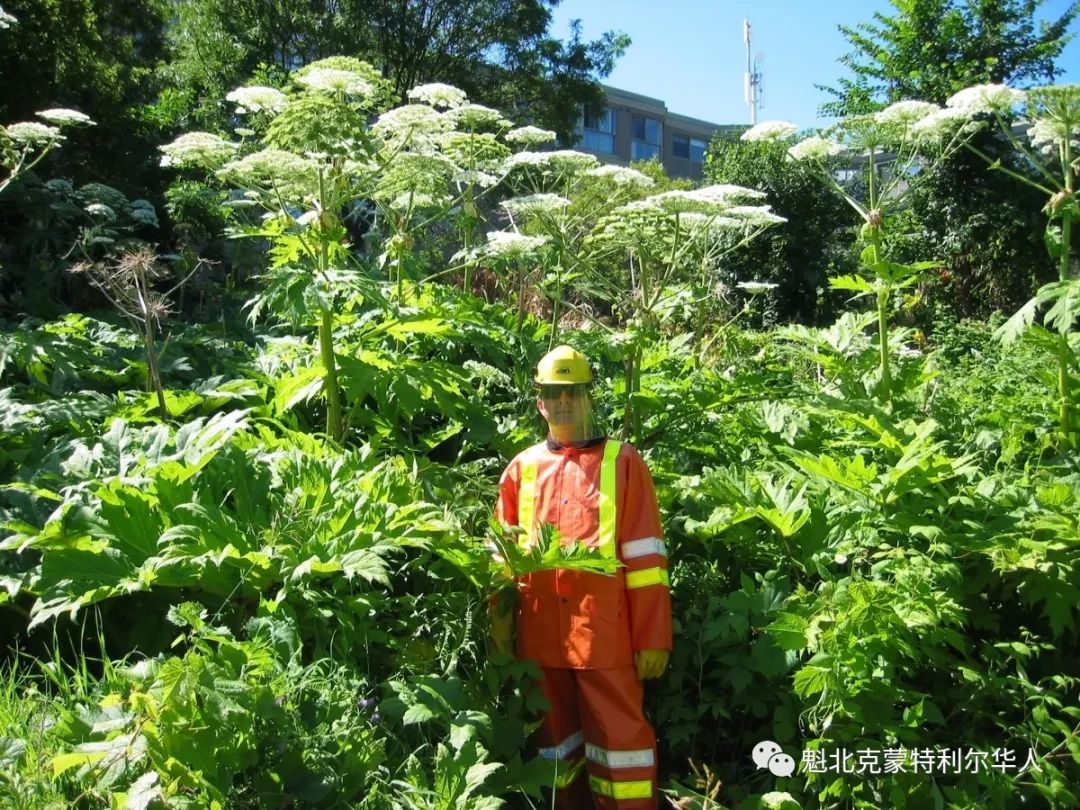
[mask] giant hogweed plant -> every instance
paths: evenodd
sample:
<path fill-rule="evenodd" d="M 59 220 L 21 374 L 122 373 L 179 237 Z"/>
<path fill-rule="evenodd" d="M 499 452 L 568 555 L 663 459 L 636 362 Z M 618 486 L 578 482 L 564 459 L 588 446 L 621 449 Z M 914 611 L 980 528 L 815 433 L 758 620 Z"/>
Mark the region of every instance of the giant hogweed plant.
<path fill-rule="evenodd" d="M 677 188 L 649 194 L 656 181 L 634 168 L 599 166 L 595 158 L 569 149 L 550 152 L 518 152 L 508 158 L 506 184 L 517 194 L 501 203 L 512 229 L 488 232 L 486 241 L 458 255 L 468 264 L 481 261 L 509 266 L 515 275 L 519 326 L 525 321 L 525 290 L 536 278 L 552 306 L 549 344 L 557 338 L 560 316 L 569 309 L 602 332 L 618 350 L 623 362 L 624 437 L 640 434 L 641 422 L 633 403 L 641 388 L 641 356 L 652 336 L 681 304 L 698 313 L 695 344 L 701 346 L 706 315 L 716 294 L 714 280 L 723 257 L 782 220 L 761 202 L 762 192 L 730 185 L 690 190 Z M 586 303 L 591 301 L 602 305 L 627 327 L 620 329 L 593 315 Z M 749 293 L 764 293 L 770 285 L 748 285 Z"/>
<path fill-rule="evenodd" d="M 724 256 L 785 219 L 771 212 L 762 192 L 733 185 L 714 185 L 692 190 L 673 189 L 620 205 L 599 219 L 583 243 L 590 259 L 591 280 L 606 291 L 613 308 L 627 326 L 620 330 L 608 328 L 614 343 L 622 348 L 624 371 L 624 438 L 641 435 L 641 417 L 633 402 L 641 390 L 642 358 L 649 335 L 656 335 L 681 302 L 697 313 L 694 341 L 698 358 L 703 354 L 704 318 L 717 294 L 716 277 Z M 766 292 L 770 285 L 748 284 L 750 293 Z"/>
<path fill-rule="evenodd" d="M 428 277 L 422 249 L 431 248 L 437 224 L 449 222 L 467 250 L 473 250 L 485 220 L 484 195 L 491 195 L 508 170 L 512 144 L 537 144 L 549 139 L 550 133 L 531 127 L 514 128 L 499 112 L 468 102 L 464 92 L 444 84 L 421 85 L 408 93 L 412 102 L 380 113 L 385 95 L 375 69 L 358 60 L 335 56 L 303 67 L 294 74 L 290 93 L 266 87 L 240 88 L 231 95 L 244 114 L 255 115 L 262 131 L 242 128 L 239 142 L 208 133 L 189 132 L 163 148 L 165 165 L 212 171 L 217 179 L 242 193 L 231 204 L 252 214 L 250 224 L 235 233 L 269 240 L 271 265 L 266 290 L 250 302 L 253 321 L 270 308 L 298 323 L 313 318 L 317 325 L 323 399 L 327 402 L 327 434 L 340 440 L 345 423 L 334 337 L 335 320 L 377 294 L 370 280 L 381 273 L 393 284 L 399 304 L 405 300 L 405 280 Z M 484 243 L 498 246 L 512 258 L 526 258 L 530 241 L 494 239 Z M 354 234 L 366 228 L 360 245 Z M 466 265 L 465 287 L 471 283 Z"/>
<path fill-rule="evenodd" d="M 793 144 L 788 151 L 790 159 L 806 163 L 826 186 L 835 192 L 856 212 L 862 223 L 859 233 L 863 246 L 860 253 L 861 273 L 830 279 L 831 288 L 854 292 L 854 298 L 872 297 L 875 304 L 878 334 L 879 398 L 886 403 L 892 399 L 894 387 L 890 353 L 889 324 L 894 294 L 917 284 L 923 272 L 937 265 L 933 262 L 900 263 L 890 259 L 889 227 L 892 215 L 903 209 L 907 192 L 923 173 L 962 147 L 978 126 L 928 102 L 900 101 L 875 114 L 854 116 L 842 120 L 822 135 L 812 135 Z M 786 141 L 795 137 L 798 128 L 789 122 L 768 121 L 746 131 L 743 140 Z M 841 156 L 865 162 L 864 185 L 854 192 L 837 178 L 837 158 Z"/>
<path fill-rule="evenodd" d="M 1005 172 L 1015 179 L 1044 193 L 1047 200 L 1044 210 L 1048 218 L 1045 241 L 1049 253 L 1058 263 L 1058 279 L 1041 287 L 1032 298 L 995 333 L 1004 343 L 1011 343 L 1023 335 L 1050 350 L 1057 358 L 1058 429 L 1067 437 L 1076 432 L 1074 377 L 1080 367 L 1080 342 L 1073 328 L 1080 314 L 1080 280 L 1072 273 L 1071 248 L 1074 224 L 1080 217 L 1080 209 L 1076 200 L 1078 164 L 1080 153 L 1080 85 L 1047 86 L 1021 91 L 1002 85 L 978 85 L 958 92 L 947 101 L 948 108 L 957 118 L 979 120 L 992 119 L 1003 135 L 1037 172 L 1037 180 L 1024 176 L 993 160 L 969 143 L 968 148 L 985 159 L 993 169 Z M 1013 126 L 1018 108 L 1022 110 L 1026 142 L 1017 136 Z M 1035 323 L 1041 311 L 1043 324 Z"/>
<path fill-rule="evenodd" d="M 769 728 L 769 705 L 759 705 L 747 691 L 753 672 L 767 678 L 792 675 L 796 703 L 775 701 L 772 728 L 782 741 L 796 741 L 795 723 L 814 739 L 797 743 L 804 749 L 944 745 L 938 733 L 962 723 L 964 733 L 949 732 L 948 746 L 1036 748 L 1041 769 L 1021 775 L 985 772 L 954 780 L 905 775 L 861 778 L 856 785 L 842 775 L 809 775 L 807 784 L 827 806 L 887 799 L 891 807 L 919 807 L 939 796 L 955 801 L 978 795 L 985 806 L 1005 807 L 1018 792 L 1064 802 L 1079 747 L 1076 742 L 1075 679 L 1064 673 L 1076 620 L 1077 566 L 1069 547 L 1076 535 L 1075 520 L 1067 517 L 1077 497 L 1076 486 L 1042 476 L 1030 483 L 983 471 L 973 453 L 956 454 L 933 419 L 900 419 L 867 402 L 820 398 L 806 402 L 764 404 L 759 415 L 767 431 L 788 435 L 750 469 L 716 467 L 677 482 L 683 525 L 691 538 L 709 545 L 710 559 L 730 548 L 739 566 L 766 570 L 781 589 L 768 616 L 757 619 L 787 663 L 758 643 L 743 653 L 728 629 L 732 622 L 713 618 L 689 625 L 698 635 L 681 646 L 688 670 L 680 676 L 730 713 L 733 703 L 747 722 Z M 726 598 L 734 607 L 754 598 L 754 588 L 746 579 Z M 1004 693 L 1023 693 L 1024 700 L 1004 709 L 999 698 Z M 665 712 L 678 719 L 677 707 L 665 703 Z"/>

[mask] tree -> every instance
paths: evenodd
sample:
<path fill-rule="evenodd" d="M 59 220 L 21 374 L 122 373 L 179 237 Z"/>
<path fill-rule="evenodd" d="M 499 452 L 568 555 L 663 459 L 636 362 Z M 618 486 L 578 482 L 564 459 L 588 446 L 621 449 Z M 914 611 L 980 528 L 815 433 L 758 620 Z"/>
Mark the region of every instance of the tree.
<path fill-rule="evenodd" d="M 944 267 L 927 289 L 927 301 L 941 301 L 958 317 L 985 317 L 994 311 L 1012 313 L 1031 297 L 1032 291 L 1055 277 L 1053 261 L 1042 243 L 1046 220 L 1041 210 L 1046 201 L 1038 190 L 1019 182 L 1004 173 L 988 169 L 984 160 L 970 151 L 961 150 L 923 177 L 911 197 L 912 213 L 921 226 L 921 232 L 912 245 L 914 258 L 940 260 Z M 980 151 L 998 160 L 1011 171 L 1036 177 L 1030 164 L 1017 154 L 997 132 L 977 133 L 972 142 Z"/>
<path fill-rule="evenodd" d="M 190 103 L 202 105 L 198 116 L 202 123 L 224 114 L 223 95 L 261 66 L 284 71 L 336 53 L 370 60 L 393 84 L 399 101 L 418 83 L 437 81 L 461 86 L 471 97 L 521 119 L 526 108 L 530 118 L 567 138 L 575 126 L 580 104 L 599 105 L 603 97 L 597 80 L 609 74 L 629 43 L 627 36 L 609 31 L 593 42 L 583 41 L 576 25 L 568 42 L 547 35 L 555 0 L 328 0 L 302 4 L 289 0 L 187 0 L 180 5 L 170 36 L 177 57 L 169 69 L 170 78 Z"/>
<path fill-rule="evenodd" d="M 153 126 L 140 116 L 141 107 L 155 98 L 154 69 L 162 54 L 164 22 L 167 8 L 165 0 L 9 0 L 4 6 L 16 19 L 16 23 L 0 34 L 0 122 L 33 120 L 35 112 L 52 107 L 74 108 L 90 116 L 98 124 L 69 138 L 63 149 L 50 156 L 50 166 L 61 162 L 64 172 L 77 182 L 96 181 L 114 182 L 140 197 L 157 160 L 152 157 L 157 138 Z"/>
<path fill-rule="evenodd" d="M 891 15 L 875 13 L 871 22 L 839 27 L 853 49 L 839 59 L 855 76 L 838 80 L 838 87 L 819 86 L 836 98 L 822 105 L 819 112 L 832 118 L 875 111 L 897 100 L 914 99 L 943 103 L 950 95 L 966 87 L 982 83 L 1006 83 L 1022 86 L 1053 81 L 1057 71 L 1054 62 L 1073 35 L 1066 32 L 1080 10 L 1080 2 L 1071 2 L 1058 19 L 1036 25 L 1034 14 L 1047 0 L 889 0 L 898 13 Z"/>
<path fill-rule="evenodd" d="M 356 0 L 313 0 L 304 4 L 292 0 L 179 0 L 167 36 L 172 52 L 172 60 L 162 69 L 167 82 L 180 97 L 174 113 L 175 118 L 194 118 L 175 122 L 185 127 L 195 123 L 205 127 L 224 127 L 231 111 L 224 102 L 225 95 L 251 77 L 269 84 L 281 84 L 290 69 L 336 54 L 354 54 L 369 50 L 372 41 L 369 27 L 359 18 L 361 3 Z"/>

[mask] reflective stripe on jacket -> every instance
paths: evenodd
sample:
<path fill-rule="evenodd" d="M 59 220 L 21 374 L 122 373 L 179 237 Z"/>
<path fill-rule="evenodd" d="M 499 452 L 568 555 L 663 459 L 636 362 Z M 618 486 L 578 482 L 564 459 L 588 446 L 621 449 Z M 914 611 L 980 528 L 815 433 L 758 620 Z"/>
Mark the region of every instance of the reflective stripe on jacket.
<path fill-rule="evenodd" d="M 496 515 L 504 524 L 528 526 L 528 542 L 535 542 L 538 523 L 553 524 L 566 544 L 578 540 L 624 563 L 613 576 L 565 570 L 539 572 L 519 579 L 518 655 L 546 667 L 609 668 L 633 666 L 633 652 L 643 649 L 671 649 L 672 635 L 666 552 L 652 479 L 640 454 L 631 446 L 608 439 L 586 448 L 554 447 L 542 442 L 517 455 L 502 475 Z"/>

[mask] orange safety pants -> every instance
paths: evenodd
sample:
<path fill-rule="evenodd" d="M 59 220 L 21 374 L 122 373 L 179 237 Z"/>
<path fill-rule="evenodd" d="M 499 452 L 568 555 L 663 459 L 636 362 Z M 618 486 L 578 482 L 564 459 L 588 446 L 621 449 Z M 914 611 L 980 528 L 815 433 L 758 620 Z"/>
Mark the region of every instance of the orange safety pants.
<path fill-rule="evenodd" d="M 541 686 L 550 708 L 537 735 L 541 757 L 559 761 L 555 806 L 561 810 L 654 810 L 658 805 L 655 732 L 643 713 L 644 689 L 633 668 L 581 669 L 543 668 Z"/>

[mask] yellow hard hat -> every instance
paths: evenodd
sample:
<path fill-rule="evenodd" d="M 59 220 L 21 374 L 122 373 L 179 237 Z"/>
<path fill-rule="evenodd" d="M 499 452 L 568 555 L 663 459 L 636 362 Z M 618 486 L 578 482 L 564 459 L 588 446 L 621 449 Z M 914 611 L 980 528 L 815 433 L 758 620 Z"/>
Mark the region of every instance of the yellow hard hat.
<path fill-rule="evenodd" d="M 586 357 L 569 345 L 561 345 L 548 352 L 538 363 L 535 381 L 539 385 L 562 384 L 578 384 L 589 383 L 594 379 Z"/>

